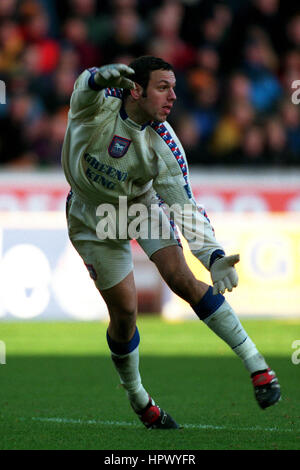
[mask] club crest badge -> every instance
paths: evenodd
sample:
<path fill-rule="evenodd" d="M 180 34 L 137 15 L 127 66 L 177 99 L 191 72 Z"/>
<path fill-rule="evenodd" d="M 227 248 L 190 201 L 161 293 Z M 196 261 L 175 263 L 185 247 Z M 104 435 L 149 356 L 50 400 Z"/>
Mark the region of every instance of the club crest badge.
<path fill-rule="evenodd" d="M 111 157 L 116 158 L 120 158 L 124 156 L 128 150 L 129 147 L 131 143 L 131 140 L 115 135 L 112 140 L 109 146 L 108 151 Z"/>

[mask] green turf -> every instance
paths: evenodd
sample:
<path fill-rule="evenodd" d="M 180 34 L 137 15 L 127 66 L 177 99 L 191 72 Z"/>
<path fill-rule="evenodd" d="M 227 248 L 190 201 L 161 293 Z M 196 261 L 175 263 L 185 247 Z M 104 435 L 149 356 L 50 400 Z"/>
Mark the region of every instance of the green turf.
<path fill-rule="evenodd" d="M 253 397 L 252 387 L 245 368 L 228 347 L 200 322 L 196 321 L 172 324 L 164 322 L 158 318 L 145 316 L 139 319 L 141 361 L 140 366 L 144 385 L 161 406 L 165 408 L 178 422 L 184 425 L 183 429 L 174 431 L 147 431 L 139 422 L 129 406 L 123 389 L 118 386 L 118 377 L 112 366 L 105 339 L 106 323 L 0 323 L 0 339 L 6 343 L 6 365 L 0 365 L 0 449 L 70 449 L 135 450 L 256 449 L 300 449 L 300 366 L 292 363 L 292 342 L 300 337 L 300 320 L 243 321 L 243 325 L 277 374 L 281 383 L 283 398 L 279 404 L 264 411 L 260 410 Z"/>

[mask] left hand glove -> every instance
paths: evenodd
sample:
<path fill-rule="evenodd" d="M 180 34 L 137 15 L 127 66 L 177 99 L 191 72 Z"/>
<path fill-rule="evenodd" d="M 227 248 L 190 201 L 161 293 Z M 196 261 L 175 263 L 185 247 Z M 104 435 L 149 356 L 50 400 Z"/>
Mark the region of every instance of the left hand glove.
<path fill-rule="evenodd" d="M 213 294 L 215 295 L 219 293 L 224 294 L 226 289 L 231 292 L 233 288 L 238 285 L 238 275 L 236 270 L 234 266 L 240 259 L 239 253 L 235 255 L 225 256 L 214 261 L 210 269 L 211 277 L 213 284 Z"/>

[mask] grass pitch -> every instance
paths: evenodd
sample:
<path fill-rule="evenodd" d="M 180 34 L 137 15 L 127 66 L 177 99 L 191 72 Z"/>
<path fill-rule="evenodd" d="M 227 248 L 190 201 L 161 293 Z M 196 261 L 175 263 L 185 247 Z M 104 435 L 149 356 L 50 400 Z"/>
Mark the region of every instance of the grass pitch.
<path fill-rule="evenodd" d="M 283 397 L 279 404 L 263 411 L 256 404 L 247 371 L 233 352 L 202 323 L 198 320 L 173 324 L 167 323 L 156 317 L 139 317 L 138 325 L 141 337 L 140 352 L 140 369 L 145 387 L 161 407 L 167 410 L 184 428 L 170 431 L 147 431 L 132 412 L 112 364 L 105 340 L 106 323 L 30 323 L 0 323 L 0 339 L 6 343 L 6 365 L 0 365 L 0 449 L 21 449 L 184 450 L 260 449 L 269 450 L 300 449 L 300 365 L 292 362 L 293 342 L 300 339 L 300 320 L 285 320 L 242 320 L 244 327 L 279 377 Z"/>

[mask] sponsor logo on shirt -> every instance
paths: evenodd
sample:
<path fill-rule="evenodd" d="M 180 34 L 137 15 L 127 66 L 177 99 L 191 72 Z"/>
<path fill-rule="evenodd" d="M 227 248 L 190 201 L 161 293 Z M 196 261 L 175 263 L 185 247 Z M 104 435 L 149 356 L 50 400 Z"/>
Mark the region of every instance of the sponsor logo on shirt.
<path fill-rule="evenodd" d="M 116 186 L 116 182 L 122 182 L 126 181 L 128 177 L 128 173 L 115 168 L 100 161 L 99 161 L 88 153 L 84 153 L 84 158 L 85 162 L 90 166 L 85 169 L 85 173 L 88 178 L 93 181 L 100 184 L 108 189 L 115 189 Z M 108 176 L 116 181 L 112 181 L 106 177 Z"/>

